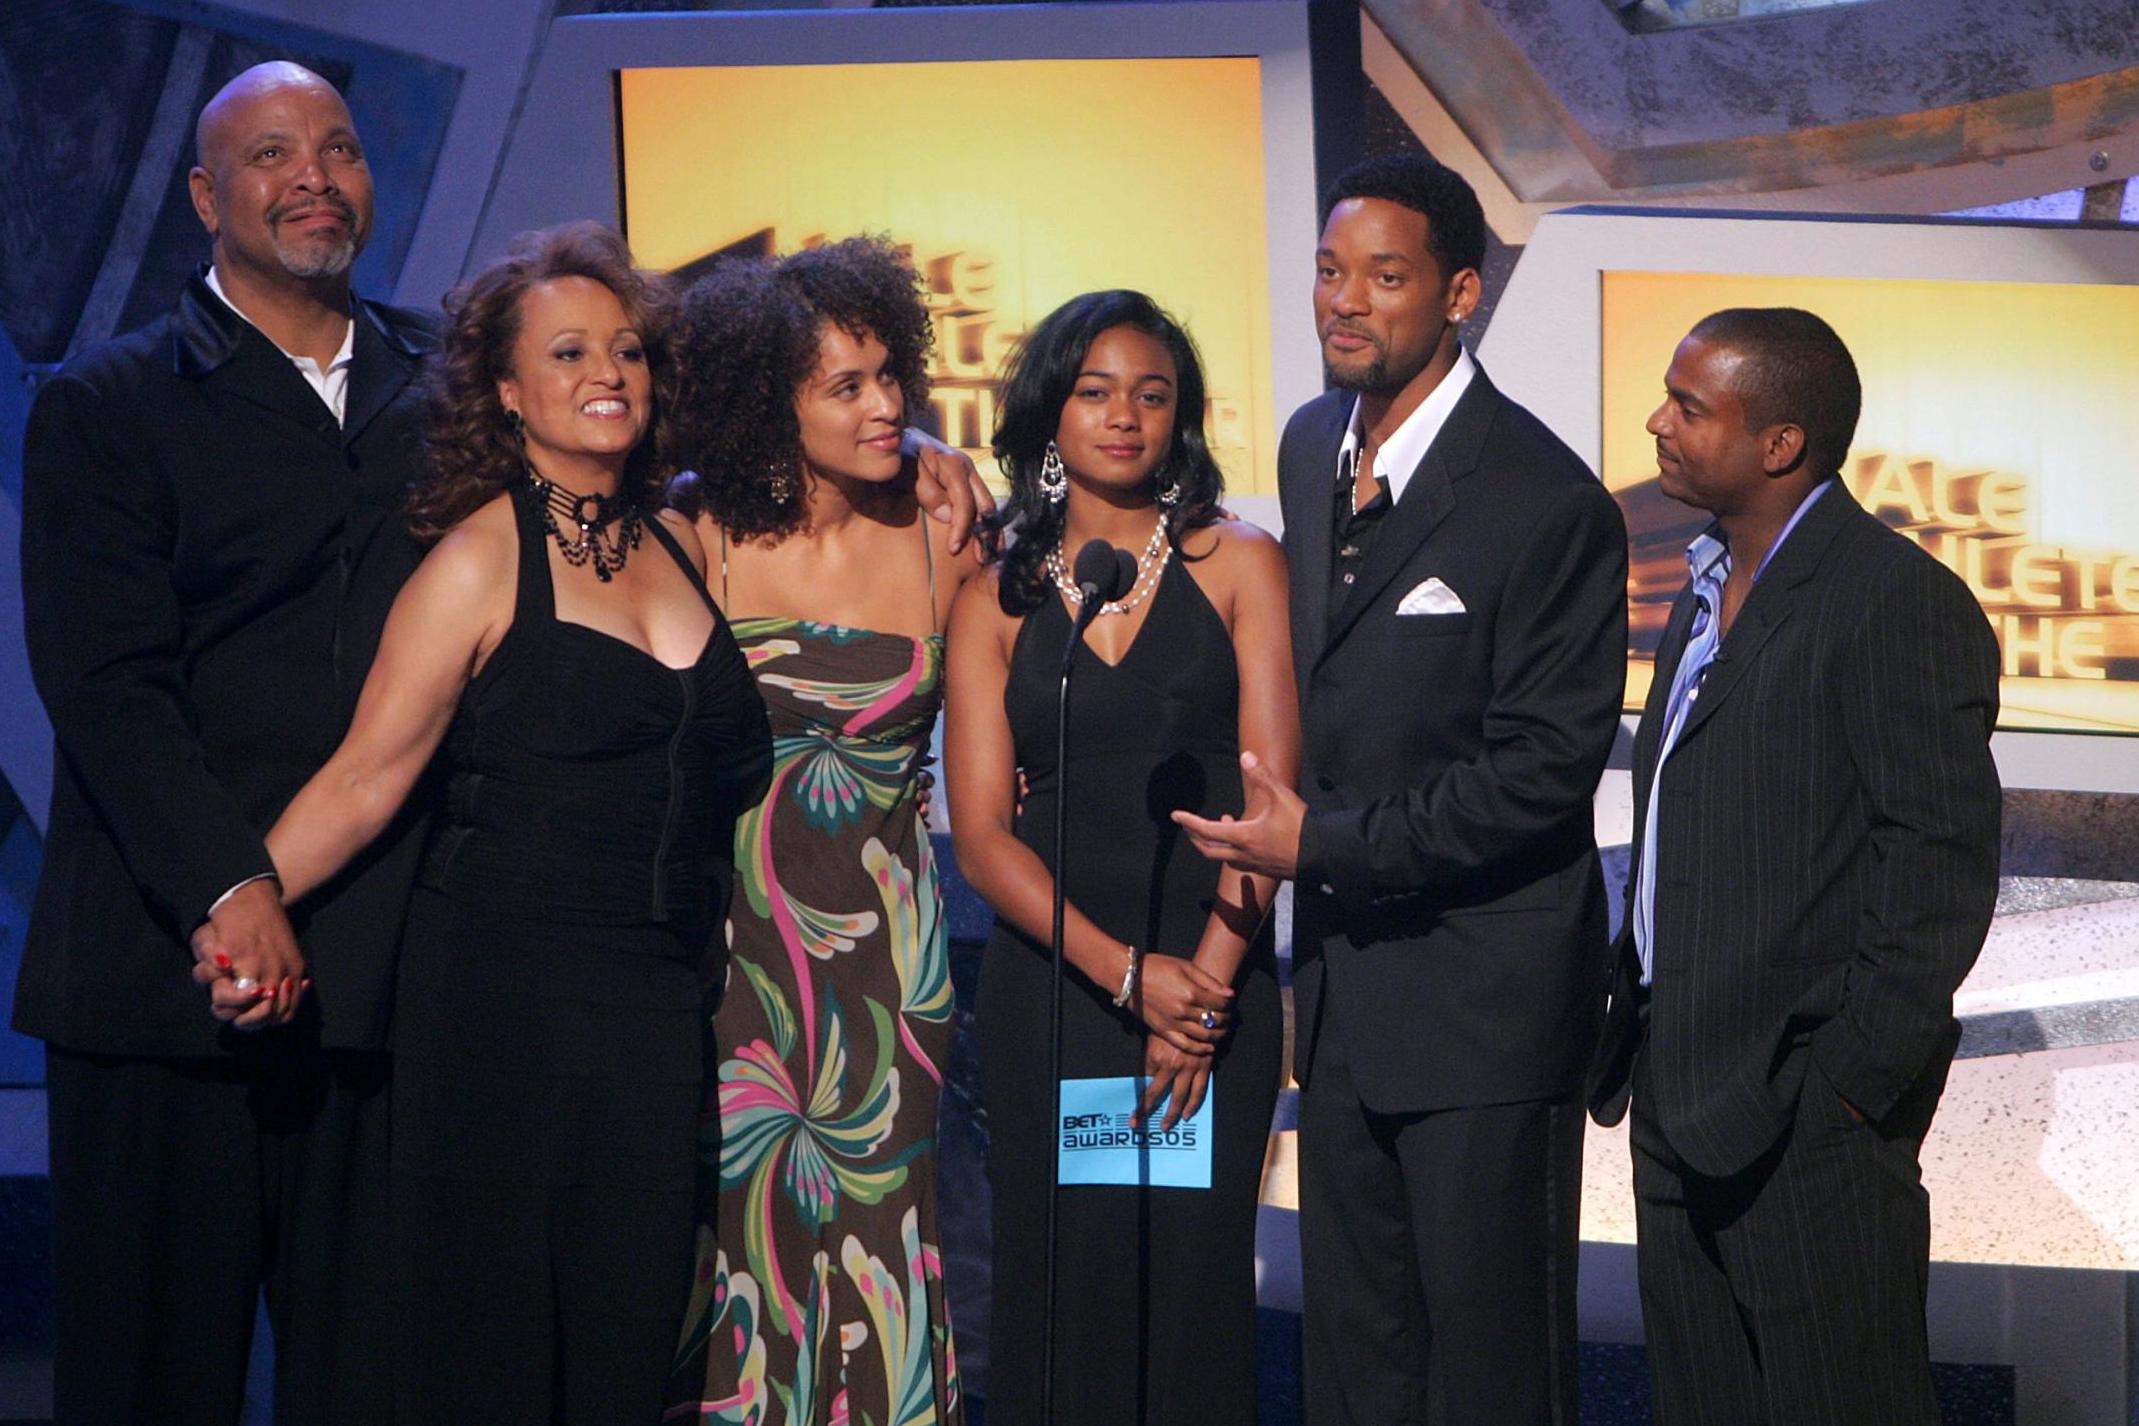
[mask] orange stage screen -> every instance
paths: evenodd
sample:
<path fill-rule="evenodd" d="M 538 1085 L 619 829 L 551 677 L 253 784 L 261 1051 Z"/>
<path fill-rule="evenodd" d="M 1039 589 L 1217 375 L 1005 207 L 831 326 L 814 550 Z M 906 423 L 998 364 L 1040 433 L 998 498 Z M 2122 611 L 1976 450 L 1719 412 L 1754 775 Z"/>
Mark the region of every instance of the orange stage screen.
<path fill-rule="evenodd" d="M 1626 511 L 1632 543 L 1629 710 L 1641 707 L 1671 600 L 1687 578 L 1683 549 L 1708 518 L 1662 495 L 1646 419 L 1662 397 L 1662 377 L 1678 341 L 1700 317 L 1729 306 L 1795 306 L 1821 314 L 1849 344 L 1863 380 L 1864 412 L 1842 476 L 1862 504 L 1924 546 L 1968 582 L 1998 637 L 2003 664 L 2001 728 L 2139 733 L 2139 404 L 2130 399 L 2139 388 L 2139 286 L 1765 277 L 1608 271 L 1603 276 L 1603 477 Z"/>
<path fill-rule="evenodd" d="M 625 70 L 620 76 L 624 221 L 637 258 L 649 266 L 689 273 L 723 252 L 784 253 L 864 231 L 885 233 L 909 249 L 928 284 L 936 321 L 935 417 L 943 436 L 971 452 L 989 474 L 997 373 L 1020 335 L 1066 298 L 1097 288 L 1138 287 L 1171 311 L 1192 330 L 1205 360 L 1212 445 L 1234 493 L 1274 495 L 1276 450 L 1271 371 L 1260 64 L 1254 57 L 716 67 Z"/>

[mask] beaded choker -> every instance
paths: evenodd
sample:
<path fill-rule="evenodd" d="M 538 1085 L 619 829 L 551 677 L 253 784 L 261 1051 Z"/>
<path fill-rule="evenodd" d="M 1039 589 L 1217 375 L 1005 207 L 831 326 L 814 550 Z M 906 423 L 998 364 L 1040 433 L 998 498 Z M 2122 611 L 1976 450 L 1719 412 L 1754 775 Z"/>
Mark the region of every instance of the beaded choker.
<path fill-rule="evenodd" d="M 542 500 L 543 528 L 556 542 L 566 562 L 574 566 L 590 565 L 599 581 L 610 582 L 614 573 L 624 568 L 630 551 L 638 547 L 643 533 L 641 511 L 629 497 L 574 493 L 528 470 L 529 485 Z M 577 533 L 567 536 L 559 520 L 569 521 Z M 614 521 L 614 533 L 603 532 Z"/>

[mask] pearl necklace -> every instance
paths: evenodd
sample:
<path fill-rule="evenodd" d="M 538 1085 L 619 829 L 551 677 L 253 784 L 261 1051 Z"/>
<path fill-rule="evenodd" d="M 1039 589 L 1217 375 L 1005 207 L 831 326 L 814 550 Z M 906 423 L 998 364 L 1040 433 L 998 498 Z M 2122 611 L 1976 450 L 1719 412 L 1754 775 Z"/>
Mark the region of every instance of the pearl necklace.
<path fill-rule="evenodd" d="M 1171 556 L 1172 547 L 1166 538 L 1166 523 L 1162 518 L 1156 525 L 1144 550 L 1137 560 L 1137 577 L 1125 598 L 1104 602 L 1098 611 L 1102 615 L 1127 614 L 1146 599 L 1156 587 Z M 1074 607 L 1082 607 L 1084 594 L 1068 571 L 1060 544 L 1046 556 L 1044 567 L 1058 588 Z"/>

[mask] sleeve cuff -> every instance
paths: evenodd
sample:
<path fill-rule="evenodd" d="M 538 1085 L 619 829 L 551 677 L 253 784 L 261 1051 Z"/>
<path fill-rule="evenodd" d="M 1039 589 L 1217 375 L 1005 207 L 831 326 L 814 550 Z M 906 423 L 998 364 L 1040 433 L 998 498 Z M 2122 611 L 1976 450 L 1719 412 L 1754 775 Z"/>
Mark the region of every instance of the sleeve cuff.
<path fill-rule="evenodd" d="M 1831 1021 L 1813 1036 L 1812 1049 L 1814 1060 L 1838 1092 L 1867 1119 L 1876 1121 L 1887 1117 L 1922 1067 L 1901 1068 L 1877 1052 L 1846 1019 L 1838 1018 Z"/>
<path fill-rule="evenodd" d="M 216 912 L 240 890 L 256 882 L 275 879 L 275 872 L 262 872 L 247 877 L 233 884 L 214 900 L 208 907 L 200 922 L 212 919 Z"/>

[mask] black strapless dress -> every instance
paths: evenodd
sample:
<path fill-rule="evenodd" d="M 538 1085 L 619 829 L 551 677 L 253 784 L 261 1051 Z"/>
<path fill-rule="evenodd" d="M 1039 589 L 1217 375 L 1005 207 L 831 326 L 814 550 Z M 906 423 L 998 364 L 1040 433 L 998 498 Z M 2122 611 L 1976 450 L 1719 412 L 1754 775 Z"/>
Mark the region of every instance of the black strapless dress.
<path fill-rule="evenodd" d="M 515 494 L 521 553 L 513 626 L 465 693 L 448 739 L 449 811 L 435 834 L 407 927 L 395 998 L 393 1116 L 394 1247 L 401 1287 L 400 1423 L 651 1423 L 657 1421 L 693 1266 L 695 1164 L 709 986 L 716 987 L 734 815 L 752 772 L 770 753 L 764 711 L 741 652 L 720 613 L 697 661 L 679 670 L 612 636 L 556 618 L 545 534 L 531 492 Z M 657 521 L 641 558 L 675 561 L 700 594 L 704 585 Z"/>
<path fill-rule="evenodd" d="M 1210 1190 L 1070 1185 L 1061 1190 L 1054 1419 L 1062 1426 L 1251 1426 L 1255 1419 L 1254 1234 L 1260 1180 L 1280 1071 L 1282 1026 L 1272 938 L 1267 927 L 1236 978 L 1236 1027 L 1219 1054 L 1212 1087 L 1215 1131 Z M 1117 666 L 1080 647 L 1072 695 L 1069 901 L 1112 936 L 1156 954 L 1192 955 L 1217 888 L 1217 867 L 1195 851 L 1168 815 L 1178 808 L 1209 816 L 1241 812 L 1235 652 L 1226 626 L 1178 560 L 1164 572 L 1142 629 Z M 1050 1180 L 1052 1090 L 1048 1080 L 1049 948 L 999 920 L 984 956 L 977 1012 L 994 1199 L 993 1310 L 986 1402 L 989 1421 L 1039 1421 L 1046 1197 Z M 1028 785 L 1017 836 L 1044 860 L 1050 858 L 1060 777 L 1055 764 L 1056 675 L 1071 619 L 1053 597 L 1027 618 L 1017 637 L 1004 702 Z M 1064 1077 L 1130 1076 L 1141 1073 L 1145 1031 L 1072 968 L 1064 993 Z"/>

